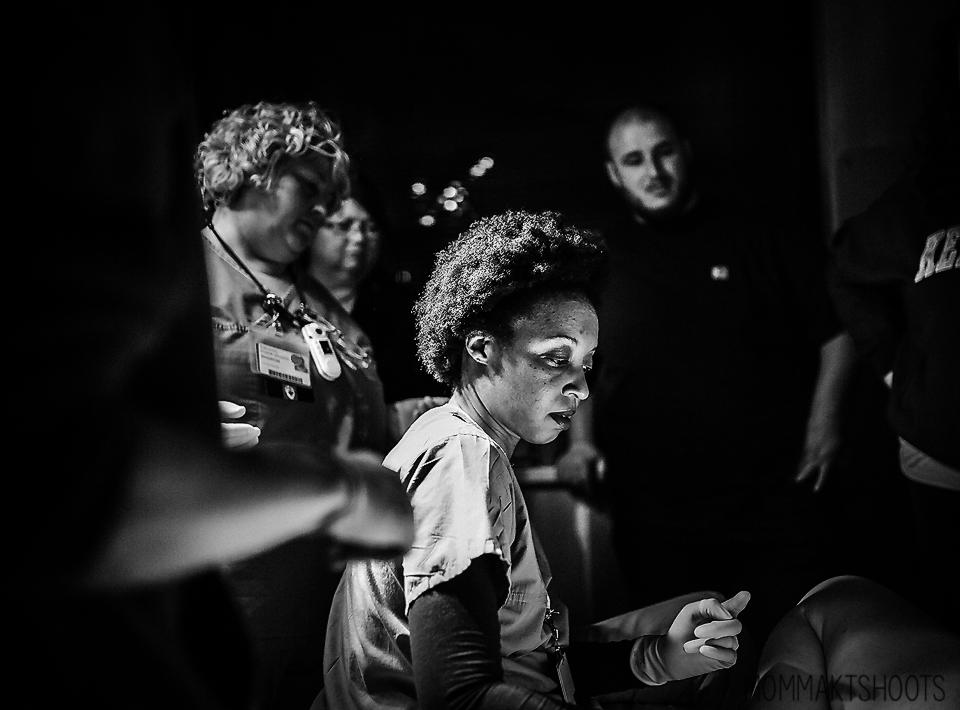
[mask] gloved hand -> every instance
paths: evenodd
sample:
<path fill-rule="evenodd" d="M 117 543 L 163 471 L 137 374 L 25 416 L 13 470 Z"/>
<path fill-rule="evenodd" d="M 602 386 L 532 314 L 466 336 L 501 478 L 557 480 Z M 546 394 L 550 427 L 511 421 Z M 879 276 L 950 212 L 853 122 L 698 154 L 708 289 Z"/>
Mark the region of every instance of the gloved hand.
<path fill-rule="evenodd" d="M 681 609 L 665 635 L 640 637 L 634 645 L 631 657 L 631 668 L 635 676 L 647 685 L 660 685 L 666 682 L 688 678 L 730 667 L 736 663 L 739 644 L 737 636 L 742 630 L 742 623 L 736 618 L 750 600 L 750 592 L 742 591 L 724 602 L 711 598 L 689 603 Z"/>
<path fill-rule="evenodd" d="M 221 437 L 225 448 L 236 451 L 245 450 L 258 445 L 261 428 L 244 423 L 221 421 Z M 227 401 L 218 401 L 220 412 L 221 420 L 239 419 L 245 415 L 246 410 L 244 406 Z"/>

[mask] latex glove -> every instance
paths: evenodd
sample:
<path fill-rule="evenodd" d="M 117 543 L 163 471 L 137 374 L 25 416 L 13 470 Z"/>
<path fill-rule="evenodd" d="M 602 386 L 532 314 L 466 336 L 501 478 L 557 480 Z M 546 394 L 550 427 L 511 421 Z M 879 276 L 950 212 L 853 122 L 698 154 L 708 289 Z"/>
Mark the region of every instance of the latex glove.
<path fill-rule="evenodd" d="M 221 435 L 224 446 L 229 450 L 238 451 L 249 449 L 258 444 L 261 431 L 259 427 L 237 422 L 221 421 Z M 239 419 L 247 413 L 244 406 L 227 401 L 219 401 L 221 420 L 228 420 Z"/>
<path fill-rule="evenodd" d="M 813 492 L 819 492 L 822 488 L 832 467 L 840 446 L 840 438 L 838 427 L 831 421 L 813 420 L 808 424 L 803 452 L 795 479 L 795 483 L 801 483 L 813 479 Z"/>
<path fill-rule="evenodd" d="M 391 432 L 394 439 L 398 441 L 417 418 L 430 409 L 444 404 L 449 401 L 449 397 L 424 396 L 424 397 L 411 398 L 398 401 L 391 404 Z"/>
<path fill-rule="evenodd" d="M 631 668 L 635 676 L 647 685 L 656 685 L 701 675 L 733 666 L 736 662 L 739 643 L 737 636 L 742 630 L 742 623 L 736 618 L 750 600 L 750 592 L 742 591 L 722 603 L 714 598 L 707 598 L 685 605 L 678 614 L 665 635 L 641 637 L 635 644 L 631 656 Z"/>

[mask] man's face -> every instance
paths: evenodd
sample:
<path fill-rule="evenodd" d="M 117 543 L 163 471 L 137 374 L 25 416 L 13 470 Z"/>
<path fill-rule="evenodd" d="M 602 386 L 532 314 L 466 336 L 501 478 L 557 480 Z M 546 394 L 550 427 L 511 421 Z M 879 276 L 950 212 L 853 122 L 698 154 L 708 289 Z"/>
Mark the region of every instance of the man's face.
<path fill-rule="evenodd" d="M 614 126 L 608 137 L 609 158 L 606 165 L 609 177 L 638 215 L 645 218 L 665 217 L 677 213 L 685 207 L 689 194 L 689 163 L 686 147 L 669 124 L 658 118 L 643 119 L 633 118 Z"/>

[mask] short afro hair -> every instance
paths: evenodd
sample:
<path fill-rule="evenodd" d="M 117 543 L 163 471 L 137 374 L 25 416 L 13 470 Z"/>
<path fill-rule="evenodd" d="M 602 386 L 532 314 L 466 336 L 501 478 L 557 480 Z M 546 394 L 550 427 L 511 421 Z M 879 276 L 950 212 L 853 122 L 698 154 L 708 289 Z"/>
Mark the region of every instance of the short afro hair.
<path fill-rule="evenodd" d="M 195 158 L 195 169 L 204 209 L 208 214 L 222 204 L 229 204 L 247 185 L 269 189 L 283 160 L 313 154 L 326 159 L 330 168 L 327 178 L 332 185 L 333 210 L 349 192 L 348 158 L 342 146 L 341 132 L 337 124 L 312 101 L 301 104 L 260 102 L 252 105 L 246 104 L 226 113 L 212 127 L 198 147 Z"/>
<path fill-rule="evenodd" d="M 501 214 L 477 220 L 457 239 L 437 255 L 434 269 L 415 306 L 418 355 L 427 372 L 442 384 L 456 387 L 460 379 L 462 350 L 469 334 L 479 329 L 506 335 L 512 318 L 539 297 L 554 293 L 575 292 L 596 303 L 597 283 L 602 276 L 605 254 L 601 240 L 592 232 L 567 225 L 560 214 L 554 212 L 534 213 L 523 211 L 508 211 Z"/>

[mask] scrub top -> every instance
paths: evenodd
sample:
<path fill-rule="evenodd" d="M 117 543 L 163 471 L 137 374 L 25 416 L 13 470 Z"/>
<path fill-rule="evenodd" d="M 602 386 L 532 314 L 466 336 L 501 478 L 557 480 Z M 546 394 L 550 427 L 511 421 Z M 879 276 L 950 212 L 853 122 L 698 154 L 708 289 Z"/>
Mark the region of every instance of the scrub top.
<path fill-rule="evenodd" d="M 333 297 L 320 285 L 295 271 L 295 285 L 280 297 L 291 313 L 302 309 L 326 319 L 342 331 L 348 347 L 332 342 L 341 366 L 341 376 L 329 381 L 318 373 L 299 328 L 282 324 L 263 310 L 263 293 L 214 238 L 204 233 L 204 242 L 210 288 L 218 398 L 246 406 L 246 415 L 238 421 L 261 427 L 258 450 L 277 449 L 294 458 L 301 451 L 322 463 L 341 437 L 348 436 L 350 447 L 385 452 L 388 443 L 387 416 L 382 387 L 366 336 Z M 330 569 L 324 540 L 316 534 L 294 540 L 229 568 L 227 574 L 255 637 L 322 636 L 337 577 Z M 369 359 L 365 368 L 362 363 L 354 344 L 365 351 Z"/>
<path fill-rule="evenodd" d="M 558 685 L 546 648 L 551 637 L 545 622 L 551 572 L 535 537 L 521 491 L 507 454 L 452 401 L 419 417 L 383 463 L 399 474 L 411 498 L 416 531 L 413 546 L 403 557 L 392 560 L 360 560 L 349 564 L 338 588 L 331 611 L 324 657 L 326 703 L 329 708 L 416 708 L 407 612 L 419 595 L 465 571 L 473 559 L 489 553 L 500 558 L 508 592 L 499 613 L 504 682 L 549 694 L 558 692 Z"/>

